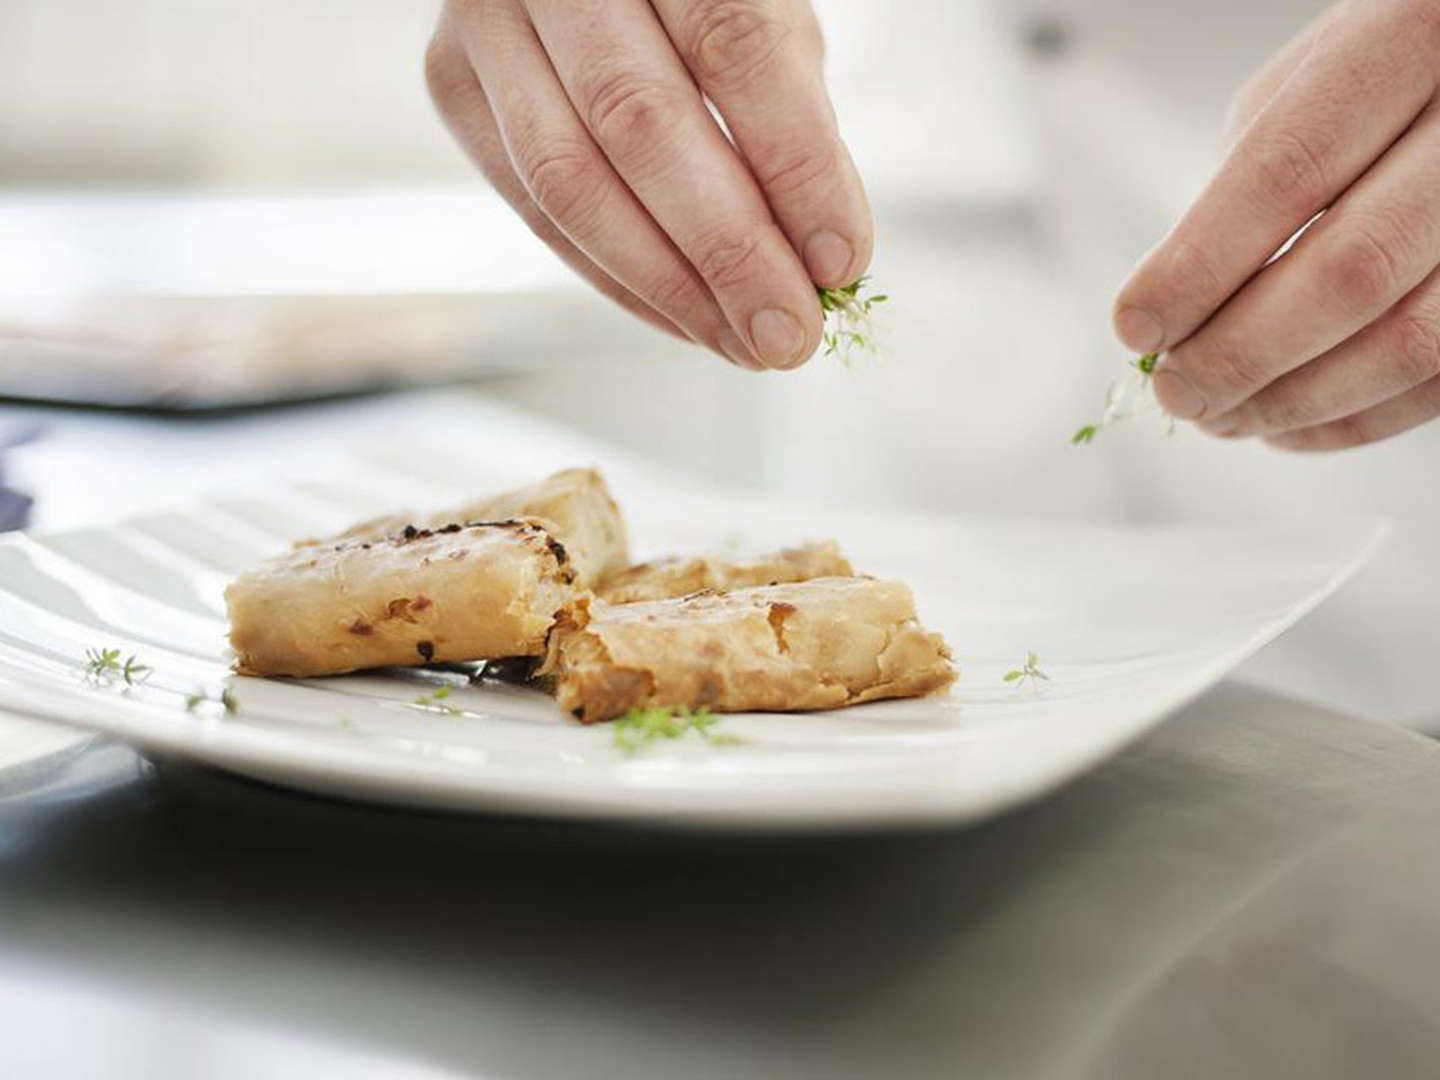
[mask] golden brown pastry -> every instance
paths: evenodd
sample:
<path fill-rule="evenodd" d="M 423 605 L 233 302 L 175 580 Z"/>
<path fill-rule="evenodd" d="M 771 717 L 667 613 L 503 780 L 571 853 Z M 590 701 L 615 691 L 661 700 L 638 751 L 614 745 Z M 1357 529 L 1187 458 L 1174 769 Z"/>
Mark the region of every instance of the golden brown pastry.
<path fill-rule="evenodd" d="M 563 614 L 552 634 L 541 676 L 553 681 L 560 706 L 586 723 L 611 719 L 636 706 L 707 707 L 714 711 L 791 711 L 825 709 L 879 699 L 925 695 L 946 688 L 956 676 L 945 641 L 918 624 L 910 590 L 903 584 L 858 577 L 835 577 L 726 592 L 706 592 L 678 599 L 615 605 L 583 596 Z"/>
<path fill-rule="evenodd" d="M 566 469 L 525 487 L 491 496 L 445 512 L 419 515 L 398 514 L 367 520 L 330 539 L 303 541 L 302 547 L 356 539 L 374 539 L 398 533 L 408 525 L 431 530 L 453 523 L 497 521 L 522 518 L 539 518 L 552 523 L 552 533 L 566 547 L 578 584 L 589 587 L 603 576 L 627 565 L 628 551 L 624 520 L 600 472 L 593 469 Z"/>
<path fill-rule="evenodd" d="M 574 575 L 570 556 L 542 521 L 532 519 L 467 525 L 452 524 L 433 530 L 408 526 L 394 536 L 302 546 L 242 576 L 225 590 L 237 671 L 250 675 L 316 676 L 374 667 L 541 654 L 558 612 L 572 599 Z"/>
<path fill-rule="evenodd" d="M 684 596 L 706 589 L 732 589 L 811 580 L 819 577 L 852 576 L 854 571 L 834 541 L 824 541 L 786 549 L 744 560 L 728 560 L 705 557 L 677 557 L 637 564 L 606 576 L 595 589 L 597 595 L 608 602 L 619 604 L 659 600 Z"/>

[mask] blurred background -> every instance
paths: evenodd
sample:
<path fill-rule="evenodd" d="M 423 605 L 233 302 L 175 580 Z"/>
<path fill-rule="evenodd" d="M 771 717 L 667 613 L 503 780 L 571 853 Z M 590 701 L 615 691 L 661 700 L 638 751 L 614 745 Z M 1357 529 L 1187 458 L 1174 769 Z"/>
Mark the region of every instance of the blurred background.
<path fill-rule="evenodd" d="M 1437 428 L 1336 458 L 1296 458 L 1139 422 L 1084 449 L 1067 445 L 1127 359 L 1109 335 L 1108 301 L 1129 267 L 1178 215 L 1214 166 L 1227 100 L 1248 73 L 1322 8 L 1316 0 L 1048 0 L 818 1 L 829 44 L 829 76 L 843 128 L 870 188 L 879 226 L 875 278 L 892 299 L 879 326 L 886 356 L 849 367 L 819 360 L 797 374 L 749 376 L 645 329 L 586 292 L 484 187 L 433 116 L 419 67 L 438 4 L 383 0 L 5 0 L 0 14 L 0 394 L 147 409 L 148 424 L 177 409 L 195 432 L 222 409 L 434 380 L 503 403 L 721 486 L 798 493 L 853 505 L 981 514 L 1105 517 L 1152 523 L 1188 518 L 1393 516 L 1400 527 L 1385 556 L 1335 603 L 1246 668 L 1250 679 L 1337 707 L 1424 725 L 1440 712 L 1425 674 L 1440 621 L 1440 578 L 1428 560 L 1440 537 L 1432 480 Z M 14 484 L 35 496 L 34 523 L 59 528 L 106 511 L 103 491 L 65 499 L 45 435 L 62 415 L 9 406 L 7 438 L 36 438 L 9 456 Z M 128 511 L 139 497 L 173 501 L 185 491 L 179 475 L 158 459 L 125 484 Z M 103 440 L 78 443 L 92 456 L 134 434 L 107 418 Z"/>

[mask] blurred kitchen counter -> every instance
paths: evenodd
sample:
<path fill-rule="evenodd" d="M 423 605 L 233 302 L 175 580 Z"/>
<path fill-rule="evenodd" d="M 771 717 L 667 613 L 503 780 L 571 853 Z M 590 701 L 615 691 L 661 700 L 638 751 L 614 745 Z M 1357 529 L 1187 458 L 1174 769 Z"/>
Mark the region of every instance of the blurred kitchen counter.
<path fill-rule="evenodd" d="M 1440 1048 L 1440 746 L 1409 733 L 1227 684 L 1115 759 L 1041 803 L 977 828 L 805 838 L 696 834 L 398 812 L 292 794 L 179 763 L 144 764 L 126 749 L 97 741 L 5 783 L 0 815 L 0 1074 L 75 1080 L 189 1080 L 193 1077 L 608 1078 L 1082 1077 L 1431 1078 Z"/>

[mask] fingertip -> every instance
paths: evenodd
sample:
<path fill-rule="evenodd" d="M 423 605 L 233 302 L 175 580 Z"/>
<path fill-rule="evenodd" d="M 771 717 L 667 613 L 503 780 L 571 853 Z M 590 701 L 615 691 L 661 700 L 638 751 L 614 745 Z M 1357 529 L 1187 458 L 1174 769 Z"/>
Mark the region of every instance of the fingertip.
<path fill-rule="evenodd" d="M 1207 407 L 1206 400 L 1185 375 L 1171 367 L 1163 365 L 1156 370 L 1153 382 L 1156 399 L 1166 412 L 1177 419 L 1190 421 L 1197 420 L 1204 415 Z"/>
<path fill-rule="evenodd" d="M 1113 316 L 1113 326 L 1118 339 L 1131 351 L 1142 354 L 1160 351 L 1165 346 L 1166 335 L 1164 325 L 1160 318 L 1152 312 L 1121 299 L 1117 303 Z"/>
<path fill-rule="evenodd" d="M 1232 414 L 1226 414 L 1210 420 L 1202 421 L 1196 425 L 1202 432 L 1215 438 L 1226 439 L 1239 438 L 1242 434 L 1238 418 Z"/>
<path fill-rule="evenodd" d="M 787 370 L 803 364 L 814 348 L 806 348 L 812 335 L 800 319 L 790 312 L 779 308 L 770 308 L 757 313 L 750 319 L 750 333 L 755 352 L 765 366 L 774 369 Z"/>
<path fill-rule="evenodd" d="M 737 333 L 727 326 L 720 331 L 715 344 L 715 349 L 737 366 L 745 370 L 754 371 L 764 370 L 763 366 L 754 356 Z"/>
<path fill-rule="evenodd" d="M 855 246 L 846 238 L 831 230 L 817 230 L 804 242 L 802 254 L 805 266 L 813 282 L 823 287 L 842 287 L 860 275 L 855 266 L 858 260 Z"/>

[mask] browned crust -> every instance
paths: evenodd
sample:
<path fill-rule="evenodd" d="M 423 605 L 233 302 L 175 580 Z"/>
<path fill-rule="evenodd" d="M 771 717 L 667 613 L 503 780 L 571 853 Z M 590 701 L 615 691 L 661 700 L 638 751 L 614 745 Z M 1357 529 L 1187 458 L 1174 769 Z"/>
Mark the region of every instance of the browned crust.
<path fill-rule="evenodd" d="M 582 601 L 562 616 L 551 636 L 542 673 L 554 680 L 559 707 L 587 723 L 612 719 L 638 706 L 707 707 L 715 711 L 800 711 L 834 708 L 878 699 L 927 695 L 947 688 L 957 675 L 942 637 L 924 630 L 916 618 L 909 590 L 897 583 L 858 578 L 831 579 L 731 591 L 707 591 L 683 598 L 624 605 Z"/>
<path fill-rule="evenodd" d="M 822 577 L 852 576 L 855 572 L 834 541 L 822 541 L 787 548 L 746 559 L 730 559 L 706 556 L 665 558 L 633 565 L 606 576 L 596 588 L 597 595 L 608 602 L 620 604 L 652 601 L 685 596 L 706 589 L 735 589 L 804 581 Z"/>
<path fill-rule="evenodd" d="M 433 528 L 407 527 L 387 539 L 357 539 L 295 549 L 235 581 L 226 592 L 237 671 L 248 675 L 316 676 L 378 667 L 542 654 L 557 612 L 574 598 L 573 570 L 543 521 L 518 519 L 495 522 L 452 523 Z"/>

